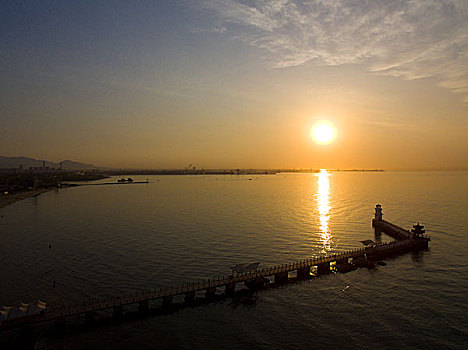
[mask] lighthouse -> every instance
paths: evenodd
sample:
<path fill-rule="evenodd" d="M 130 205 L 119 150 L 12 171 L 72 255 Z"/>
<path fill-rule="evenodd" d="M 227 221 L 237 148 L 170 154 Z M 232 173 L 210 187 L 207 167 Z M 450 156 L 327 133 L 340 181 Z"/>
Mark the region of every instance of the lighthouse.
<path fill-rule="evenodd" d="M 374 220 L 378 221 L 382 220 L 383 213 L 382 212 L 382 208 L 380 204 L 377 204 L 375 208 L 375 215 Z"/>
<path fill-rule="evenodd" d="M 381 242 L 381 230 L 375 223 L 378 221 L 382 221 L 382 216 L 383 216 L 382 212 L 382 208 L 380 204 L 377 204 L 375 208 L 375 215 L 373 220 L 372 221 L 372 227 L 374 227 L 375 235 L 375 241 L 377 242 Z"/>

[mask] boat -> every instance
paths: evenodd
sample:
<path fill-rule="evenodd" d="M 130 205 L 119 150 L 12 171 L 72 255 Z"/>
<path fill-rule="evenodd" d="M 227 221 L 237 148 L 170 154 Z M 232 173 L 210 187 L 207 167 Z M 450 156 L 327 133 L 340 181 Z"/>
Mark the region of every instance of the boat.
<path fill-rule="evenodd" d="M 116 181 L 119 183 L 131 183 L 135 181 L 133 179 L 129 177 L 130 178 L 124 179 L 126 178 L 121 178 Z"/>

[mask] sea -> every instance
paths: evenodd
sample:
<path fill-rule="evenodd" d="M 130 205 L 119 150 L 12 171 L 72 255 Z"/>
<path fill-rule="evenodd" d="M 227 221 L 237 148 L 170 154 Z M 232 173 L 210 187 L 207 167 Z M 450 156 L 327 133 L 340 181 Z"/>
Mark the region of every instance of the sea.
<path fill-rule="evenodd" d="M 145 184 L 91 185 L 98 183 L 117 183 L 117 177 L 101 180 L 88 185 L 54 190 L 0 209 L 0 305 L 13 306 L 42 300 L 50 306 L 74 304 L 231 274 L 232 265 L 259 262 L 260 268 L 362 247 L 361 240 L 376 239 L 371 223 L 376 204 L 382 204 L 384 219 L 408 229 L 419 222 L 431 238 L 428 250 L 406 254 L 385 260 L 386 264 L 372 269 L 362 268 L 344 274 L 336 273 L 201 305 L 181 308 L 174 312 L 63 333 L 41 334 L 35 346 L 39 349 L 398 349 L 467 349 L 468 319 L 468 172 L 336 172 L 323 170 L 317 173 L 280 173 L 273 175 L 231 175 L 131 176 L 136 181 L 149 181 Z M 384 234 L 380 239 L 390 241 Z"/>

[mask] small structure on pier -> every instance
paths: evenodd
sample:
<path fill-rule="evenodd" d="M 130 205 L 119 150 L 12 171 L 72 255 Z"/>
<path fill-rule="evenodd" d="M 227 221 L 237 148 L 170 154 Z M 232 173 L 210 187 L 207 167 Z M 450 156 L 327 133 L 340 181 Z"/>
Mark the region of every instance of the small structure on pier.
<path fill-rule="evenodd" d="M 3 321 L 11 320 L 16 318 L 20 318 L 26 316 L 38 314 L 43 313 L 46 309 L 48 305 L 44 302 L 39 300 L 34 303 L 20 303 L 20 305 L 14 306 L 0 306 L 0 323 Z"/>
<path fill-rule="evenodd" d="M 428 243 L 430 239 L 425 233 L 424 227 L 418 223 L 410 230 L 406 230 L 396 225 L 386 221 L 382 219 L 382 208 L 380 204 L 377 204 L 375 208 L 375 216 L 372 221 L 372 225 L 375 230 L 376 237 L 379 237 L 381 232 L 385 233 L 391 237 L 397 240 L 411 240 L 415 241 L 419 245 L 428 248 Z"/>
<path fill-rule="evenodd" d="M 307 259 L 258 269 L 259 263 L 243 264 L 238 264 L 232 267 L 234 274 L 187 283 L 180 285 L 145 291 L 127 295 L 110 297 L 99 301 L 91 301 L 83 304 L 60 306 L 45 309 L 45 302 L 36 304 L 42 310 L 32 313 L 26 312 L 19 317 L 11 318 L 8 310 L 0 308 L 0 332 L 16 329 L 23 329 L 31 325 L 40 323 L 49 324 L 54 323 L 57 329 L 63 328 L 68 320 L 79 319 L 84 315 L 85 323 L 90 324 L 101 311 L 112 310 L 113 318 L 118 318 L 126 313 L 124 308 L 129 305 L 138 305 L 138 313 L 148 314 L 152 309 L 150 302 L 154 300 L 161 300 L 161 310 L 169 310 L 173 302 L 173 297 L 184 296 L 185 304 L 192 304 L 196 299 L 196 293 L 204 292 L 206 302 L 218 299 L 216 291 L 224 287 L 224 296 L 233 296 L 236 292 L 236 285 L 241 283 L 253 290 L 268 286 L 270 279 L 274 280 L 273 285 L 279 285 L 289 282 L 289 273 L 295 273 L 297 277 L 292 277 L 297 280 L 304 280 L 317 276 L 325 275 L 336 271 L 345 273 L 360 267 L 372 268 L 384 258 L 401 254 L 419 249 L 427 249 L 430 238 L 424 235 L 425 231 L 423 226 L 419 224 L 414 225 L 412 231 L 408 230 L 382 219 L 382 205 L 376 204 L 375 215 L 372 224 L 376 231 L 384 233 L 396 240 L 389 242 L 374 242 L 370 240 L 361 241 L 366 247 L 340 252 L 325 256 L 312 257 Z M 22 304 L 20 311 L 29 310 L 27 304 Z"/>
<path fill-rule="evenodd" d="M 413 225 L 413 229 L 410 231 L 418 237 L 420 237 L 425 233 L 424 226 L 419 224 L 419 222 L 415 225 Z"/>

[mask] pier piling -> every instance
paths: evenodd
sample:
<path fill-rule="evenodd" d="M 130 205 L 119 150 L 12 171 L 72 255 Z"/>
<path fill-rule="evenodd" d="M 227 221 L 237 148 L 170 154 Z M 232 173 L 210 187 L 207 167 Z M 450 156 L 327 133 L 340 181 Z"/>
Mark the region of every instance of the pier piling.
<path fill-rule="evenodd" d="M 112 309 L 112 316 L 116 318 L 124 313 L 123 306 L 138 304 L 138 311 L 144 313 L 149 312 L 149 304 L 151 300 L 162 300 L 162 307 L 171 306 L 175 296 L 185 296 L 186 304 L 194 301 L 196 292 L 205 290 L 206 301 L 216 300 L 216 287 L 224 287 L 225 295 L 230 296 L 234 295 L 237 283 L 244 283 L 250 290 L 264 287 L 273 275 L 276 286 L 289 282 L 288 272 L 296 272 L 299 280 L 311 277 L 310 270 L 316 266 L 317 275 L 325 275 L 331 273 L 331 263 L 336 264 L 336 271 L 345 273 L 360 267 L 374 266 L 373 262 L 381 260 L 385 257 L 404 253 L 409 251 L 427 249 L 430 239 L 425 233 L 424 227 L 418 223 L 411 232 L 382 219 L 382 207 L 378 204 L 375 209 L 375 215 L 372 221 L 372 225 L 376 232 L 383 233 L 393 237 L 395 241 L 385 243 L 377 242 L 365 247 L 346 251 L 327 256 L 320 257 L 268 267 L 260 270 L 254 270 L 240 274 L 219 277 L 215 279 L 208 279 L 169 288 L 167 287 L 152 291 L 103 300 L 99 302 L 95 301 L 85 304 L 70 306 L 60 306 L 47 309 L 37 314 L 14 318 L 0 321 L 0 332 L 13 329 L 19 329 L 33 324 L 53 322 L 56 330 L 63 329 L 68 321 L 73 317 L 85 315 L 85 323 L 90 324 L 94 321 L 97 312 Z"/>
<path fill-rule="evenodd" d="M 288 272 L 286 271 L 284 272 L 280 272 L 275 274 L 274 276 L 274 280 L 276 284 L 283 284 L 287 282 L 288 280 Z"/>
<path fill-rule="evenodd" d="M 329 261 L 317 265 L 317 271 L 318 275 L 322 275 L 329 274 L 331 272 L 330 267 L 330 261 Z"/>
<path fill-rule="evenodd" d="M 142 313 L 144 313 L 148 311 L 149 309 L 149 300 L 143 300 L 138 303 L 138 311 Z"/>
<path fill-rule="evenodd" d="M 173 296 L 171 295 L 167 296 L 164 296 L 162 301 L 162 305 L 163 307 L 167 307 L 171 305 L 173 300 Z"/>
<path fill-rule="evenodd" d="M 188 304 L 193 302 L 195 298 L 195 291 L 191 291 L 186 293 L 185 292 L 184 302 Z"/>
<path fill-rule="evenodd" d="M 230 296 L 234 295 L 235 291 L 236 284 L 234 283 L 228 283 L 227 285 L 226 283 L 225 290 L 225 294 L 228 296 Z"/>
<path fill-rule="evenodd" d="M 89 311 L 85 313 L 85 322 L 86 324 L 90 324 L 94 322 L 95 318 L 96 315 L 94 311 Z"/>
<path fill-rule="evenodd" d="M 123 314 L 123 306 L 121 305 L 117 305 L 119 306 L 114 306 L 112 309 L 112 317 L 114 318 L 118 318 L 122 316 Z"/>
<path fill-rule="evenodd" d="M 310 266 L 305 266 L 307 267 L 299 268 L 297 270 L 297 278 L 301 280 L 309 279 L 311 275 L 310 274 Z"/>
<path fill-rule="evenodd" d="M 206 299 L 214 299 L 216 294 L 216 287 L 210 287 L 205 290 L 205 295 Z"/>

